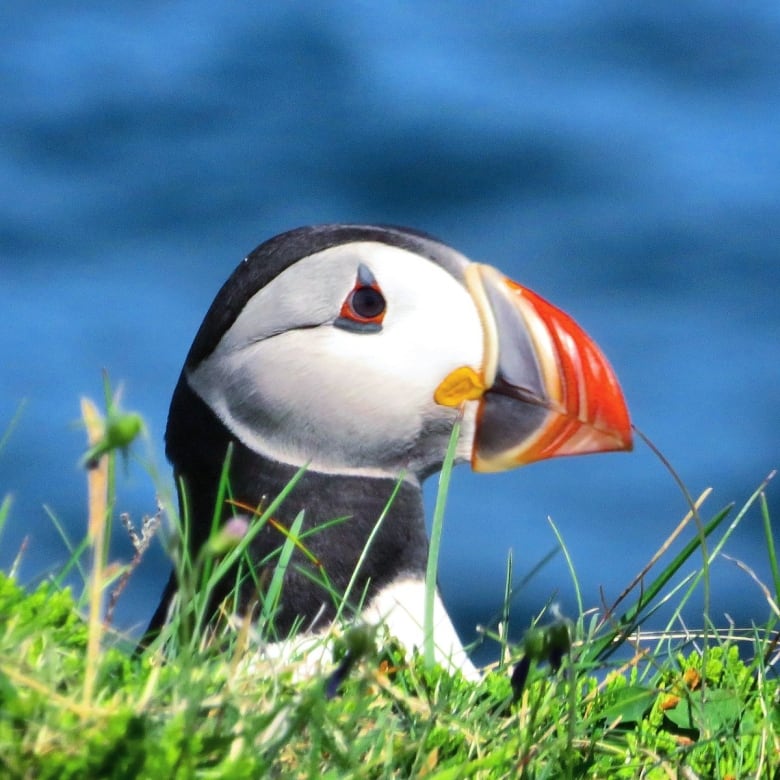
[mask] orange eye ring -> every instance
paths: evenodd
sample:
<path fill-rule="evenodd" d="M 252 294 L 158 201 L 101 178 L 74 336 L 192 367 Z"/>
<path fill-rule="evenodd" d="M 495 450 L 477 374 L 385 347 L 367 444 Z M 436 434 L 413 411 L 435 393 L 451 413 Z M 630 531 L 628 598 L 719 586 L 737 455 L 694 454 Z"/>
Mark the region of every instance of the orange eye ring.
<path fill-rule="evenodd" d="M 365 265 L 361 264 L 358 268 L 357 278 L 354 286 L 342 304 L 339 315 L 334 324 L 339 327 L 352 331 L 373 332 L 380 330 L 386 311 L 386 301 L 379 285 L 371 272 Z"/>

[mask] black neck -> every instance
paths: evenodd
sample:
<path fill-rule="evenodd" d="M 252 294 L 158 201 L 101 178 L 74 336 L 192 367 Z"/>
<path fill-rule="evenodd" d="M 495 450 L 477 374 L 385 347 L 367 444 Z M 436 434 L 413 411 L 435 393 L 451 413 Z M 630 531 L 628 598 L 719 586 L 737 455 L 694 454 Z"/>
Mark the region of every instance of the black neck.
<path fill-rule="evenodd" d="M 294 477 L 297 468 L 264 458 L 235 439 L 204 402 L 190 388 L 183 374 L 173 396 L 166 435 L 166 452 L 174 467 L 176 479 L 184 482 L 187 494 L 193 552 L 207 540 L 217 497 L 217 488 L 228 446 L 232 442 L 230 485 L 233 498 L 251 506 L 266 505 L 278 496 Z M 344 522 L 306 537 L 305 546 L 316 557 L 336 593 L 343 594 L 374 527 L 398 484 L 394 479 L 336 475 L 307 470 L 273 516 L 288 529 L 300 511 L 305 510 L 304 529 L 312 529 L 337 518 L 348 517 Z M 412 483 L 402 482 L 385 518 L 363 562 L 352 598 L 360 598 L 367 586 L 367 599 L 401 574 L 422 575 L 425 569 L 428 544 L 425 528 L 421 489 Z M 287 633 L 297 618 L 302 618 L 307 628 L 318 614 L 320 627 L 335 615 L 336 604 L 326 590 L 303 572 L 322 578 L 315 565 L 297 549 L 287 571 L 275 625 L 280 635 Z M 260 562 L 285 542 L 284 535 L 267 523 L 250 545 L 252 561 Z M 242 607 L 252 600 L 256 586 L 250 581 L 241 590 Z M 218 598 L 225 596 L 236 579 L 229 576 Z M 222 508 L 223 521 L 237 511 L 228 504 Z M 270 581 L 270 573 L 257 572 L 261 583 Z"/>

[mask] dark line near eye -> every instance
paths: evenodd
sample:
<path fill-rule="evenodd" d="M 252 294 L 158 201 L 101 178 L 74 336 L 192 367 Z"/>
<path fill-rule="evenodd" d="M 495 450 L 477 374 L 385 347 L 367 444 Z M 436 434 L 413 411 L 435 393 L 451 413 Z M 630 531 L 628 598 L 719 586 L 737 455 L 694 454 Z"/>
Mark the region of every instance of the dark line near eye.
<path fill-rule="evenodd" d="M 339 317 L 332 322 L 334 326 L 351 332 L 360 333 L 376 333 L 382 330 L 381 324 L 374 322 L 359 322 L 355 320 L 344 317 Z"/>
<path fill-rule="evenodd" d="M 236 352 L 274 338 L 278 336 L 293 332 L 318 328 L 328 324 L 327 320 L 322 322 L 314 322 L 310 324 L 303 324 L 292 327 L 286 327 L 269 333 L 260 338 L 256 338 L 249 340 L 243 344 L 237 345 L 230 350 L 230 352 Z"/>

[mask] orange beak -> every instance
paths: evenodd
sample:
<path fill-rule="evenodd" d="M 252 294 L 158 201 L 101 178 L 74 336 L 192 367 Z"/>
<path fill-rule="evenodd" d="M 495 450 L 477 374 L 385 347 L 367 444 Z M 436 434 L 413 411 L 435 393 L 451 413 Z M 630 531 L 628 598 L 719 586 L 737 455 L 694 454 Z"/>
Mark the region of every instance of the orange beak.
<path fill-rule="evenodd" d="M 473 377 L 472 386 L 481 388 L 468 397 L 478 399 L 477 422 L 471 462 L 475 471 L 499 471 L 557 456 L 628 450 L 632 448 L 631 425 L 626 403 L 614 372 L 598 347 L 573 319 L 533 292 L 508 279 L 491 266 L 472 264 L 466 270 L 466 283 L 477 305 L 485 333 L 485 358 L 480 372 Z"/>

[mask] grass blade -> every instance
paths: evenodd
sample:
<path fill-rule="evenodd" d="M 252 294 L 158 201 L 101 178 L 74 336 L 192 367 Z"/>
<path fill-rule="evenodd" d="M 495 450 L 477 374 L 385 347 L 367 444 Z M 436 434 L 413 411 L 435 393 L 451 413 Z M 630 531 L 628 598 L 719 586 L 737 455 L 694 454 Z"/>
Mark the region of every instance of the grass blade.
<path fill-rule="evenodd" d="M 293 553 L 296 547 L 296 542 L 299 537 L 304 518 L 304 512 L 302 509 L 293 521 L 281 550 L 278 562 L 274 569 L 273 575 L 267 591 L 263 596 L 262 615 L 262 621 L 263 625 L 270 623 L 277 609 L 283 585 L 285 575 Z"/>
<path fill-rule="evenodd" d="M 83 555 L 89 546 L 89 539 L 85 536 L 78 545 L 74 545 L 70 539 L 65 528 L 50 508 L 46 506 L 44 508 L 63 542 L 68 550 L 69 556 L 66 562 L 54 578 L 54 582 L 58 589 L 64 587 L 67 578 L 74 567 L 76 568 L 83 584 L 86 584 L 88 580 L 88 574 L 81 561 Z"/>
<path fill-rule="evenodd" d="M 636 602 L 615 621 L 612 628 L 602 639 L 596 640 L 587 648 L 587 655 L 595 661 L 602 662 L 612 655 L 622 643 L 641 623 L 644 618 L 642 612 L 656 597 L 662 589 L 700 547 L 702 535 L 698 534 L 683 549 L 639 597 Z M 719 527 L 731 510 L 730 506 L 722 510 L 702 528 L 701 533 L 707 538 Z M 609 613 L 605 619 L 611 619 Z"/>
<path fill-rule="evenodd" d="M 3 531 L 9 515 L 12 502 L 12 498 L 10 494 L 5 496 L 0 504 L 0 538 L 2 537 Z"/>
<path fill-rule="evenodd" d="M 2 452 L 20 421 L 22 414 L 26 405 L 26 401 L 22 400 L 19 404 L 4 432 L 2 436 L 0 436 L 0 452 Z"/>
<path fill-rule="evenodd" d="M 433 517 L 426 572 L 425 585 L 424 623 L 424 659 L 427 666 L 431 667 L 434 662 L 434 608 L 437 586 L 438 563 L 443 527 L 444 515 L 451 474 L 454 464 L 455 454 L 460 432 L 461 415 L 459 414 L 454 423 L 439 479 L 436 501 Z"/>
<path fill-rule="evenodd" d="M 776 602 L 780 597 L 780 569 L 778 566 L 778 562 L 771 523 L 765 491 L 766 490 L 762 489 L 760 495 L 761 510 L 764 532 L 772 577 L 775 597 Z M 775 472 L 772 472 L 767 479 L 766 482 L 773 477 Z"/>
<path fill-rule="evenodd" d="M 582 595 L 574 564 L 566 544 L 561 533 L 550 516 L 548 521 L 557 540 L 564 557 L 575 589 L 575 593 L 578 609 L 578 614 L 583 615 L 584 609 Z"/>
<path fill-rule="evenodd" d="M 367 555 L 379 530 L 383 524 L 391 506 L 394 502 L 402 484 L 405 475 L 401 474 L 395 485 L 394 489 L 392 493 L 375 524 L 364 546 L 345 590 L 341 597 L 334 622 L 337 622 L 342 615 L 344 607 L 348 602 L 351 593 Z"/>

